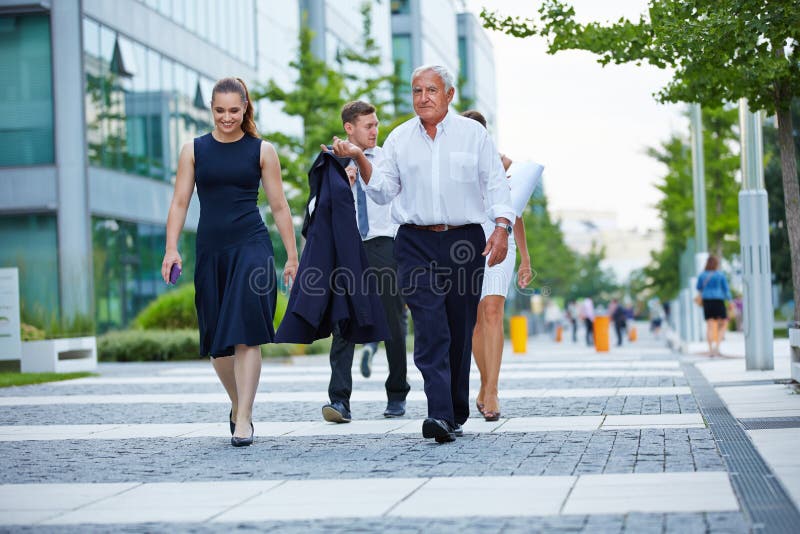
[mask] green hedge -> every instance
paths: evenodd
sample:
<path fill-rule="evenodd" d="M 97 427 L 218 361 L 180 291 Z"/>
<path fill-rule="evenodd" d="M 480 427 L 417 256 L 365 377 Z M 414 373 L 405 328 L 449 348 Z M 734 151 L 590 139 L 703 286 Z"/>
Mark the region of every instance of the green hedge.
<path fill-rule="evenodd" d="M 137 361 L 174 361 L 199 359 L 199 335 L 197 330 L 189 329 L 177 330 L 130 330 L 108 333 L 99 337 L 97 341 L 98 358 L 102 361 L 116 361 L 120 362 Z M 309 354 L 326 354 L 330 351 L 331 338 L 316 341 L 310 345 L 288 344 L 266 344 L 261 347 L 263 357 L 284 357 Z"/>
<path fill-rule="evenodd" d="M 198 325 L 195 304 L 195 290 L 193 284 L 185 284 L 163 294 L 153 301 L 135 318 L 133 323 L 135 328 L 147 330 L 197 329 Z M 285 313 L 288 301 L 287 297 L 284 293 L 279 291 L 277 295 L 276 311 L 274 321 L 275 329 L 279 325 Z"/>
<path fill-rule="evenodd" d="M 108 333 L 99 337 L 97 341 L 98 358 L 102 361 L 150 361 L 189 360 L 199 358 L 199 336 L 197 330 L 189 329 L 178 329 L 176 330 L 131 330 Z"/>
<path fill-rule="evenodd" d="M 198 327 L 195 305 L 195 289 L 193 284 L 185 284 L 163 294 L 150 303 L 135 319 L 133 324 L 137 328 L 148 330 L 197 329 Z"/>

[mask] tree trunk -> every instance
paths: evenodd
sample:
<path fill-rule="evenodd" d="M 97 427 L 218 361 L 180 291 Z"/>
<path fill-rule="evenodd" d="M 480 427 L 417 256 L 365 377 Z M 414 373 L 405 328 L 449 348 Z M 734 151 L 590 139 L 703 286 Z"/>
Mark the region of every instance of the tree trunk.
<path fill-rule="evenodd" d="M 789 243 L 790 247 L 793 295 L 795 305 L 794 314 L 794 321 L 800 324 L 800 184 L 798 180 L 796 154 L 793 136 L 793 128 L 791 110 L 791 93 L 787 84 L 778 82 L 775 89 L 777 106 L 776 106 L 778 126 L 778 142 L 780 151 L 784 200 Z"/>

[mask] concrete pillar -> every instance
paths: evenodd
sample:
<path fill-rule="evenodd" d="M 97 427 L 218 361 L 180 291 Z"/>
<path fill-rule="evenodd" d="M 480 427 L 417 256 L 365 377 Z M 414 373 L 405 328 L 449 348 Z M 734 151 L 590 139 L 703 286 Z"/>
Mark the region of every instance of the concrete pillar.
<path fill-rule="evenodd" d="M 51 0 L 51 25 L 53 78 L 55 159 L 57 172 L 57 225 L 61 314 L 63 319 L 69 320 L 78 314 L 94 318 L 91 222 L 89 203 L 84 104 L 84 82 L 82 36 L 82 6 L 80 0 Z"/>
<path fill-rule="evenodd" d="M 700 104 L 694 102 L 690 107 L 692 154 L 693 196 L 694 206 L 695 238 L 695 276 L 690 278 L 690 285 L 689 289 L 692 295 L 695 295 L 697 277 L 702 272 L 708 256 L 708 246 L 706 216 L 706 199 L 704 175 L 704 156 L 702 118 L 702 110 Z M 702 311 L 698 306 L 694 305 L 688 308 L 691 324 L 689 341 L 702 341 L 705 337 L 704 321 Z"/>
<path fill-rule="evenodd" d="M 772 370 L 774 366 L 773 341 L 773 316 L 769 233 L 768 206 L 763 174 L 763 151 L 761 113 L 749 112 L 747 100 L 743 98 L 739 101 L 740 113 L 742 188 L 739 197 L 740 236 L 744 293 L 744 321 L 746 368 L 750 370 Z"/>

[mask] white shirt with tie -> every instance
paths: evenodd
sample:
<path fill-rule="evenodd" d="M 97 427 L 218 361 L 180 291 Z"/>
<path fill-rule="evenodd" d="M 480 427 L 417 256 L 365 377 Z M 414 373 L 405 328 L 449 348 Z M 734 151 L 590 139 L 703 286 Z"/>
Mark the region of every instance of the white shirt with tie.
<path fill-rule="evenodd" d="M 363 239 L 365 242 L 376 237 L 387 237 L 394 238 L 399 226 L 392 221 L 391 208 L 391 204 L 379 204 L 373 201 L 367 193 L 366 201 L 367 215 L 369 226 L 368 234 Z M 373 166 L 373 170 L 379 164 L 382 158 L 382 149 L 377 146 L 373 148 L 364 150 L 365 155 Z M 358 196 L 355 182 L 351 187 L 354 198 L 356 210 L 356 215 L 358 212 Z M 356 219 L 358 225 L 358 217 Z"/>
<path fill-rule="evenodd" d="M 433 225 L 437 224 L 460 225 L 473 223 L 480 224 L 503 216 L 513 223 L 516 217 L 511 205 L 508 181 L 493 142 L 486 129 L 479 123 L 450 111 L 438 125 L 435 139 L 430 138 L 417 116 L 396 127 L 383 145 L 382 158 L 373 168 L 369 184 L 362 184 L 366 194 L 377 204 L 391 204 L 392 222 L 400 224 Z"/>

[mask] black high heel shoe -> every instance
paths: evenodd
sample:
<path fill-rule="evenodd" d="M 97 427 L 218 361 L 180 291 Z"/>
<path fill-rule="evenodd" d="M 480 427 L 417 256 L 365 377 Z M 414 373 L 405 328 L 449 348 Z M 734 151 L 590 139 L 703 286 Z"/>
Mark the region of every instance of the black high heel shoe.
<path fill-rule="evenodd" d="M 242 438 L 234 436 L 231 439 L 231 445 L 235 447 L 239 447 L 248 446 L 252 445 L 254 438 L 254 427 L 251 421 L 251 435 L 248 437 Z"/>
<path fill-rule="evenodd" d="M 230 432 L 232 437 L 235 431 L 235 423 L 232 419 L 232 408 L 229 414 L 229 422 Z"/>

